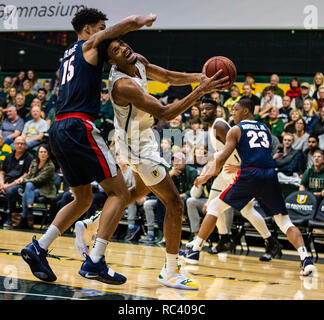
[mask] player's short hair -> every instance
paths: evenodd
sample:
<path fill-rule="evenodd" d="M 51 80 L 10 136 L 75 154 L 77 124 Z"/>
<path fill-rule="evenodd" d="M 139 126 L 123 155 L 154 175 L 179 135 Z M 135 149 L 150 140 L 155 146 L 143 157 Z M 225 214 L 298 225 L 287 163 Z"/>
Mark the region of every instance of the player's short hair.
<path fill-rule="evenodd" d="M 236 103 L 243 107 L 249 109 L 249 110 L 253 115 L 254 113 L 254 104 L 252 100 L 250 99 L 245 98 L 241 99 Z"/>
<path fill-rule="evenodd" d="M 75 15 L 71 22 L 73 27 L 76 32 L 76 33 L 80 33 L 84 27 L 84 26 L 88 24 L 91 25 L 95 24 L 102 20 L 106 21 L 107 19 L 108 21 L 107 15 L 102 12 L 96 9 L 92 8 L 84 8 L 75 14 Z"/>
<path fill-rule="evenodd" d="M 113 38 L 111 39 L 107 39 L 103 41 L 99 44 L 97 50 L 98 48 L 98 55 L 99 61 L 102 61 L 108 63 L 109 57 L 108 53 L 108 49 L 111 43 L 116 40 L 120 41 L 120 38 Z"/>
<path fill-rule="evenodd" d="M 218 104 L 215 100 L 208 98 L 204 98 L 201 102 L 201 104 L 210 104 L 214 106 L 215 108 L 219 105 Z"/>

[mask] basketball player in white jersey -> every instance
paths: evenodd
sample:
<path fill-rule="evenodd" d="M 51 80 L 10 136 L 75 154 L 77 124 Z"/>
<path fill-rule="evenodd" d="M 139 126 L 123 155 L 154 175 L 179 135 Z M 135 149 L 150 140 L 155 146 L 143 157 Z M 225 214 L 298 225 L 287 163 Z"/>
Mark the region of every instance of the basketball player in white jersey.
<path fill-rule="evenodd" d="M 160 156 L 159 147 L 155 139 L 154 133 L 151 128 L 154 122 L 154 117 L 164 120 L 169 121 L 186 110 L 205 94 L 228 86 L 228 77 L 221 78 L 221 70 L 212 77 L 208 78 L 200 73 L 182 73 L 170 71 L 149 63 L 144 57 L 136 53 L 125 43 L 118 38 L 104 43 L 101 49 L 103 59 L 112 65 L 109 77 L 109 92 L 114 107 L 115 143 L 121 158 L 131 166 L 137 185 L 131 190 L 131 202 L 152 192 L 159 198 L 166 208 L 164 224 L 164 235 L 166 242 L 166 262 L 158 278 L 159 283 L 173 288 L 197 290 L 199 285 L 181 273 L 178 263 L 178 254 L 181 237 L 182 217 L 184 209 L 184 205 L 174 184 L 167 170 L 169 164 Z M 183 85 L 200 82 L 199 86 L 187 96 L 179 101 L 163 106 L 159 100 L 148 94 L 147 78 L 172 85 Z"/>
<path fill-rule="evenodd" d="M 209 139 L 213 148 L 216 151 L 215 158 L 218 152 L 222 151 L 225 145 L 226 137 L 227 133 L 230 129 L 230 125 L 222 118 L 216 118 L 216 112 L 217 102 L 211 99 L 204 99 L 200 106 L 202 119 L 207 124 L 208 128 Z M 266 245 L 266 253 L 259 259 L 262 261 L 269 261 L 277 255 L 281 251 L 282 247 L 280 243 L 271 234 L 262 216 L 254 209 L 251 202 L 247 209 L 243 209 L 241 213 L 254 227 L 258 231 L 265 241 Z M 222 251 L 226 251 L 231 249 L 233 245 L 228 235 L 231 225 L 232 217 L 227 217 L 227 215 L 232 215 L 232 210 L 230 209 L 219 216 L 216 223 L 216 217 L 207 214 L 209 219 L 205 218 L 201 226 L 203 229 L 205 224 L 210 223 L 216 224 L 220 237 L 220 243 L 212 249 L 211 253 L 218 253 Z M 236 169 L 231 172 L 227 172 L 223 169 L 213 182 L 207 203 L 207 207 L 212 199 L 216 198 L 225 188 L 233 182 L 236 175 Z M 180 250 L 180 255 L 188 264 L 198 264 L 199 260 L 199 253 L 192 249 L 196 239 L 191 244 L 189 250 Z M 235 149 L 228 159 L 225 165 L 235 167 L 240 165 L 240 157 Z M 203 176 L 208 164 L 203 169 L 200 176 Z"/>

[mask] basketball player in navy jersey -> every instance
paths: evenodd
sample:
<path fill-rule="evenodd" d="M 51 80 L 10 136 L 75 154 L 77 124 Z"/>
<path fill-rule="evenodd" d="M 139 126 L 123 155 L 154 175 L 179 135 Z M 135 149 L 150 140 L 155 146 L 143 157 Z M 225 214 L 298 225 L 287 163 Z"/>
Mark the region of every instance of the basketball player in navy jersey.
<path fill-rule="evenodd" d="M 226 136 L 231 127 L 224 119 L 216 117 L 217 102 L 210 99 L 203 99 L 200 106 L 202 120 L 208 125 L 209 141 L 216 152 L 215 155 L 224 148 L 226 140 Z M 272 236 L 262 216 L 251 206 L 247 206 L 247 209 L 243 209 L 241 213 L 254 227 L 259 233 L 265 241 L 266 247 L 266 253 L 260 257 L 260 261 L 269 261 L 281 252 L 282 247 L 278 240 Z M 230 229 L 233 218 L 231 209 L 219 215 L 217 219 L 213 216 L 202 222 L 202 229 L 205 223 L 211 223 L 210 219 L 214 218 L 214 226 L 217 222 L 217 227 L 220 238 L 218 244 L 211 249 L 209 253 L 217 253 L 230 250 L 235 246 L 228 233 Z M 236 172 L 229 173 L 223 169 L 218 176 L 214 179 L 210 192 L 207 204 L 219 195 L 228 185 L 232 183 L 235 178 Z M 199 254 L 191 252 L 188 250 L 180 250 L 179 254 L 187 263 L 194 264 L 199 264 Z M 226 161 L 225 167 L 231 165 L 236 166 L 240 166 L 240 157 L 235 149 L 230 157 Z M 187 245 L 187 248 L 193 248 L 194 240 Z M 201 173 L 203 175 L 209 164 L 208 162 Z M 194 186 L 193 192 L 198 189 Z"/>
<path fill-rule="evenodd" d="M 74 197 L 73 201 L 60 210 L 46 232 L 38 241 L 33 236 L 33 241 L 21 251 L 22 257 L 29 265 L 34 276 L 42 280 L 51 282 L 56 280 L 56 276 L 50 267 L 46 259 L 48 247 L 55 239 L 72 225 L 82 214 L 88 210 L 93 200 L 91 182 L 95 180 L 101 185 L 108 197 L 101 214 L 98 233 L 91 255 L 87 256 L 79 272 L 83 277 L 111 284 L 123 284 L 127 279 L 106 266 L 104 254 L 106 247 L 117 226 L 126 203 L 128 203 L 130 195 L 121 173 L 117 168 L 114 158 L 99 131 L 93 123 L 98 115 L 100 107 L 100 95 L 103 64 L 98 47 L 101 42 L 109 38 L 114 38 L 131 31 L 137 30 L 144 26 L 151 26 L 156 19 L 155 15 L 144 16 L 136 15 L 125 18 L 119 23 L 108 28 L 105 25 L 106 15 L 95 9 L 85 8 L 77 13 L 73 19 L 72 24 L 77 34 L 78 39 L 70 49 L 66 50 L 60 67 L 60 79 L 56 118 L 49 132 L 49 141 L 51 149 L 56 158 L 71 189 Z"/>
<path fill-rule="evenodd" d="M 243 99 L 234 105 L 233 114 L 234 121 L 236 125 L 230 129 L 226 137 L 226 143 L 224 149 L 218 153 L 215 159 L 214 165 L 207 168 L 203 175 L 197 178 L 194 185 L 197 187 L 205 183 L 213 176 L 218 174 L 226 161 L 236 148 L 241 160 L 240 168 L 233 183 L 226 188 L 219 196 L 211 201 L 207 208 L 207 214 L 204 220 L 206 220 L 199 232 L 191 252 L 199 254 L 205 241 L 214 229 L 216 218 L 231 206 L 239 211 L 246 209 L 254 197 L 262 206 L 268 215 L 272 215 L 281 231 L 286 235 L 289 241 L 297 250 L 301 259 L 301 275 L 307 276 L 312 274 L 317 270 L 308 254 L 303 238 L 298 228 L 293 225 L 288 215 L 274 166 L 274 162 L 271 155 L 271 135 L 265 124 L 255 121 L 253 116 L 254 110 L 254 106 L 251 100 L 247 99 Z"/>

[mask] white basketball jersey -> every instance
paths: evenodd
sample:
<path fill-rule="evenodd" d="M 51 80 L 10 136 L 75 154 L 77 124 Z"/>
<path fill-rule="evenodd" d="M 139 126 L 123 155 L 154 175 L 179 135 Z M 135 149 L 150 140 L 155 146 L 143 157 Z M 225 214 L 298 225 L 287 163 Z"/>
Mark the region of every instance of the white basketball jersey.
<path fill-rule="evenodd" d="M 230 125 L 222 118 L 216 118 L 213 124 L 208 130 L 209 138 L 212 145 L 212 146 L 216 152 L 216 154 L 224 149 L 224 143 L 217 139 L 216 130 L 215 126 L 217 122 L 221 122 L 225 123 L 230 129 Z M 240 165 L 240 158 L 238 154 L 236 148 L 224 164 Z M 222 169 L 222 174 L 228 178 L 232 178 L 234 174 L 226 174 Z"/>
<path fill-rule="evenodd" d="M 118 71 L 116 66 L 112 66 L 109 76 L 109 93 L 114 109 L 114 116 L 115 136 L 116 149 L 120 154 L 121 157 L 131 165 L 135 165 L 148 161 L 158 162 L 169 167 L 168 163 L 164 159 L 160 157 L 159 148 L 155 138 L 154 133 L 151 127 L 154 123 L 154 119 L 153 115 L 141 110 L 134 105 L 130 104 L 126 106 L 119 106 L 114 102 L 112 94 L 113 87 L 116 81 L 122 78 L 129 78 L 136 82 L 144 92 L 148 91 L 145 66 L 138 60 L 135 65 L 139 71 L 140 77 L 132 77 L 120 71 Z"/>

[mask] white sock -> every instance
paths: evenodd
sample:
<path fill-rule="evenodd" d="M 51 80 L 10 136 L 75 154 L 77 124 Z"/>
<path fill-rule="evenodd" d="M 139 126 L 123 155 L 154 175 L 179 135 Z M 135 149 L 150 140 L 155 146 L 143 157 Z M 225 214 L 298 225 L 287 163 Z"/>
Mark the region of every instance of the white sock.
<path fill-rule="evenodd" d="M 306 247 L 304 246 L 302 246 L 297 249 L 297 250 L 300 256 L 301 261 L 303 261 L 307 256 L 308 258 L 308 253 Z"/>
<path fill-rule="evenodd" d="M 49 246 L 56 238 L 60 236 L 60 232 L 58 228 L 54 225 L 51 224 L 45 233 L 38 241 L 39 244 L 42 249 L 47 250 Z"/>
<path fill-rule="evenodd" d="M 175 272 L 178 266 L 178 254 L 172 254 L 166 253 L 166 269 L 168 273 L 171 272 L 169 273 Z"/>
<path fill-rule="evenodd" d="M 191 250 L 196 251 L 201 251 L 203 247 L 205 240 L 201 238 L 198 236 L 197 236 L 194 241 L 193 249 Z"/>
<path fill-rule="evenodd" d="M 90 255 L 90 257 L 93 263 L 97 263 L 105 254 L 105 251 L 108 244 L 108 241 L 100 238 L 96 238 L 92 249 Z"/>

